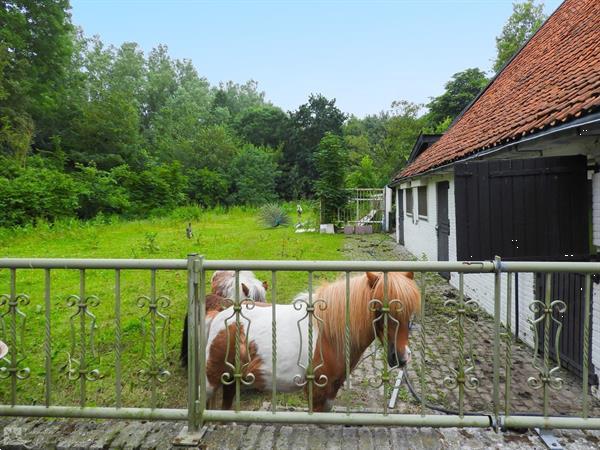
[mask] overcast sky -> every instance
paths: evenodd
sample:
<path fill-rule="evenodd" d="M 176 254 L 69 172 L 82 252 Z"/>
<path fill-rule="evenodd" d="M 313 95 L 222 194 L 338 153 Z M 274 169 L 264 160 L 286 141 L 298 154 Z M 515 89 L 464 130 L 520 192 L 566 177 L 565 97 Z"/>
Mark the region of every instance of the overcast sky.
<path fill-rule="evenodd" d="M 172 57 L 191 59 L 200 74 L 214 84 L 229 80 L 242 83 L 250 78 L 258 81 L 268 100 L 286 110 L 293 110 L 306 101 L 310 93 L 321 93 L 336 100 L 341 110 L 361 116 L 389 109 L 391 101 L 403 99 L 421 103 L 443 92 L 444 83 L 457 72 L 474 66 L 489 71 L 495 54 L 495 39 L 512 10 L 512 0 L 333 0 L 325 1 L 159 0 L 72 0 L 73 22 L 84 29 L 86 35 L 99 35 L 103 41 L 117 46 L 126 41 L 136 41 L 146 52 L 159 44 L 166 44 Z M 550 15 L 560 4 L 561 0 L 545 0 L 545 11 Z"/>

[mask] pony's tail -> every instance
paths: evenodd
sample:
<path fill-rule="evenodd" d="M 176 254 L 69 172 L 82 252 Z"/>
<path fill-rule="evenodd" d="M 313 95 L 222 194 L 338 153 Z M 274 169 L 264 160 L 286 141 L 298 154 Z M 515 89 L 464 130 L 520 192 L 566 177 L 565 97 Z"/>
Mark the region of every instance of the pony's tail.
<path fill-rule="evenodd" d="M 185 317 L 184 322 L 181 347 L 180 359 L 182 367 L 187 368 L 188 364 L 188 314 L 186 313 Z"/>

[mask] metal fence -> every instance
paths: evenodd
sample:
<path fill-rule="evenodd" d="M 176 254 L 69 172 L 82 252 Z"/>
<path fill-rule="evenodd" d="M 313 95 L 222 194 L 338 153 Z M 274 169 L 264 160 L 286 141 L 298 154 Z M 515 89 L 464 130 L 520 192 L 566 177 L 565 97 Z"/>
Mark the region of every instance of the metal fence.
<path fill-rule="evenodd" d="M 187 420 L 189 433 L 197 432 L 205 422 L 232 422 L 387 425 L 411 426 L 523 428 L 527 427 L 600 429 L 600 417 L 590 417 L 590 398 L 588 390 L 589 321 L 584 321 L 583 372 L 580 380 L 583 387 L 579 413 L 569 417 L 552 415 L 550 411 L 550 392 L 561 388 L 562 381 L 557 374 L 560 363 L 553 360 L 550 346 L 551 327 L 558 325 L 556 340 L 560 334 L 561 315 L 566 305 L 559 299 L 552 299 L 550 291 L 530 305 L 532 330 L 545 329 L 543 345 L 536 349 L 531 363 L 537 374 L 527 381 L 533 392 L 540 392 L 544 405 L 537 415 L 516 414 L 511 406 L 511 375 L 512 357 L 511 306 L 512 274 L 522 272 L 546 273 L 548 286 L 553 272 L 577 272 L 585 275 L 584 317 L 590 317 L 591 275 L 600 272 L 600 263 L 576 262 L 504 262 L 500 260 L 480 262 L 435 262 L 413 261 L 382 262 L 360 261 L 244 261 L 208 260 L 192 254 L 187 259 L 159 260 L 77 259 L 0 259 L 0 270 L 7 269 L 9 274 L 9 292 L 0 294 L 0 321 L 9 352 L 2 362 L 0 374 L 6 395 L 1 400 L 0 415 L 165 420 Z M 341 272 L 346 279 L 345 356 L 345 378 L 348 383 L 351 367 L 348 346 L 350 335 L 349 281 L 352 272 L 382 272 L 386 280 L 390 272 L 415 272 L 423 297 L 420 314 L 416 319 L 420 324 L 419 337 L 411 364 L 418 368 L 421 395 L 420 414 L 405 414 L 389 411 L 385 402 L 379 412 L 369 413 L 347 410 L 340 412 L 314 412 L 312 406 L 314 391 L 329 381 L 318 377 L 318 365 L 313 364 L 310 344 L 306 378 L 307 408 L 302 411 L 282 411 L 277 409 L 278 392 L 275 386 L 268 394 L 271 398 L 271 411 L 241 410 L 240 399 L 242 389 L 254 380 L 244 378 L 243 369 L 249 363 L 240 357 L 242 342 L 239 324 L 251 304 L 237 292 L 233 302 L 231 319 L 238 325 L 234 338 L 234 362 L 227 382 L 235 386 L 234 410 L 207 409 L 205 304 L 207 276 L 213 270 L 245 270 L 271 272 L 272 339 L 276 340 L 276 306 L 278 298 L 277 273 L 290 271 L 307 273 L 308 293 L 313 292 L 313 274 L 317 272 Z M 430 272 L 457 272 L 460 281 L 458 297 L 451 301 L 453 314 L 449 322 L 457 331 L 458 358 L 445 386 L 458 392 L 458 404 L 453 414 L 435 414 L 429 411 L 426 400 L 427 382 L 425 378 L 427 335 L 442 332 L 425 328 L 427 293 L 424 274 Z M 153 355 L 157 354 L 167 318 L 160 310 L 170 302 L 156 290 L 156 273 L 163 270 L 186 272 L 187 283 L 188 339 L 187 407 L 177 409 L 157 407 L 157 388 L 171 376 Z M 121 403 L 122 375 L 121 274 L 122 270 L 144 270 L 150 273 L 150 292 L 138 300 L 138 305 L 146 310 L 145 321 L 150 352 L 140 376 L 149 383 L 150 407 L 123 407 Z M 488 273 L 494 275 L 494 292 L 493 336 L 488 336 L 493 347 L 492 400 L 487 411 L 472 413 L 465 408 L 464 401 L 466 391 L 483 389 L 471 371 L 464 326 L 470 311 L 477 308 L 476 302 L 464 296 L 463 276 L 476 273 Z M 92 352 L 95 316 L 92 311 L 99 299 L 86 291 L 86 278 L 90 271 L 100 269 L 114 271 L 114 344 L 115 404 L 111 407 L 89 406 L 86 394 L 89 384 L 97 380 L 99 373 L 87 362 Z M 28 382 L 27 352 L 23 347 L 23 337 L 27 331 L 24 309 L 31 298 L 18 290 L 17 273 L 25 270 L 44 271 L 44 296 L 40 310 L 44 315 L 44 341 L 43 345 L 45 402 L 39 405 L 25 405 L 17 403 L 17 385 Z M 52 304 L 52 273 L 62 270 L 79 271 L 79 293 L 67 297 L 67 305 L 75 311 L 70 315 L 72 346 L 68 368 L 63 375 L 79 390 L 79 405 L 63 406 L 53 401 L 52 367 L 56 362 L 53 355 Z M 306 326 L 311 336 L 319 331 L 319 301 L 309 294 L 304 301 Z M 381 315 L 372 320 L 382 320 L 386 330 L 394 321 L 390 314 L 393 302 L 385 292 L 379 301 Z M 398 368 L 383 365 L 379 382 L 387 394 L 392 390 Z M 275 373 L 278 363 L 277 346 L 273 342 L 272 365 Z M 503 309 L 506 313 L 505 326 L 500 315 Z M 501 274 L 508 274 L 505 285 Z M 361 312 L 370 315 L 375 310 Z"/>

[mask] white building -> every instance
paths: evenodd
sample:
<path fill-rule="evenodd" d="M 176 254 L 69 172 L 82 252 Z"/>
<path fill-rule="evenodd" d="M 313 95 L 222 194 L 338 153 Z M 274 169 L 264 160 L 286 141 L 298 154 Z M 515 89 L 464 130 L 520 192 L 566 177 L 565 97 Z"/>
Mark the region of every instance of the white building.
<path fill-rule="evenodd" d="M 416 143 L 407 165 L 392 181 L 396 208 L 396 239 L 415 255 L 432 260 L 490 260 L 497 254 L 504 259 L 533 260 L 595 260 L 600 244 L 600 100 L 600 3 L 596 0 L 566 0 L 540 29 L 454 122 L 444 135 L 421 135 Z M 568 369 L 576 373 L 581 371 L 583 336 L 583 276 L 575 274 L 555 276 L 552 293 L 567 302 L 560 347 L 561 359 Z M 543 298 L 544 279 L 535 273 L 518 274 L 518 289 L 513 288 L 511 327 L 525 343 L 533 344 L 534 337 L 527 320 L 531 315 L 529 304 L 535 299 Z M 484 309 L 493 314 L 493 274 L 465 275 L 465 294 L 479 302 Z M 600 376 L 600 285 L 593 283 L 592 323 L 591 352 L 592 371 Z M 458 275 L 445 274 L 452 285 L 458 286 Z"/>

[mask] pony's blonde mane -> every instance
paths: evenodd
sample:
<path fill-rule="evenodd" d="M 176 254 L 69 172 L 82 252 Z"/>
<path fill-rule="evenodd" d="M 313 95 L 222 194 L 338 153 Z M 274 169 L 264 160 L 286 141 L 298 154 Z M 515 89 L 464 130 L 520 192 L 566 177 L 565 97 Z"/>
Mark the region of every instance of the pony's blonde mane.
<path fill-rule="evenodd" d="M 350 278 L 350 335 L 351 353 L 353 354 L 357 351 L 364 351 L 365 335 L 371 339 L 375 314 L 369 308 L 369 302 L 375 298 L 383 302 L 384 282 L 383 274 L 375 274 L 379 277 L 372 288 L 368 276 L 364 273 Z M 343 356 L 344 352 L 346 301 L 346 279 L 342 278 L 334 282 L 326 284 L 318 288 L 313 296 L 313 300 L 322 299 L 326 301 L 327 305 L 326 309 L 322 310 L 317 309 L 317 314 L 323 321 L 321 332 L 337 345 L 337 349 Z M 392 304 L 390 313 L 397 320 L 401 322 L 407 322 L 413 314 L 419 311 L 421 298 L 419 289 L 413 279 L 403 273 L 391 271 L 388 275 L 388 301 L 397 300 L 402 304 L 398 309 Z"/>

